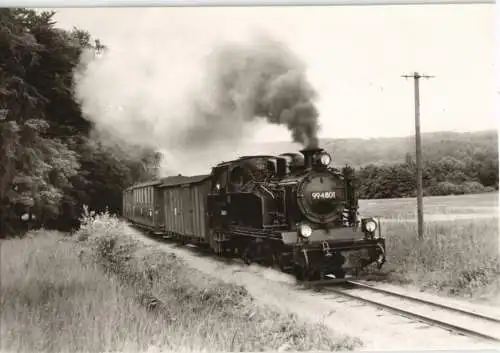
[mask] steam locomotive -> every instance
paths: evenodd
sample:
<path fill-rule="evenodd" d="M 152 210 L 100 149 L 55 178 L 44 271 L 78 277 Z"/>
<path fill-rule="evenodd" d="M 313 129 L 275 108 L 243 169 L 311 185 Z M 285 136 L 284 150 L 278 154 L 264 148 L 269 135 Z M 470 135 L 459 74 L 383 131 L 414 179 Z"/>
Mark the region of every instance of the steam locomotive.
<path fill-rule="evenodd" d="M 300 280 L 320 280 L 329 275 L 344 279 L 346 272 L 359 270 L 373 263 L 380 268 L 385 262 L 385 240 L 382 236 L 379 223 L 375 218 L 360 218 L 358 211 L 358 201 L 355 193 L 353 168 L 346 167 L 341 170 L 330 167 L 331 156 L 321 148 L 302 150 L 298 153 L 287 153 L 276 156 L 263 155 L 247 156 L 219 164 L 212 168 L 211 174 L 188 177 L 178 175 L 133 186 L 123 191 L 123 216 L 132 223 L 155 234 L 179 239 L 182 243 L 189 242 L 211 248 L 218 256 L 240 257 L 248 264 L 254 262 L 278 268 L 286 272 L 291 272 Z"/>

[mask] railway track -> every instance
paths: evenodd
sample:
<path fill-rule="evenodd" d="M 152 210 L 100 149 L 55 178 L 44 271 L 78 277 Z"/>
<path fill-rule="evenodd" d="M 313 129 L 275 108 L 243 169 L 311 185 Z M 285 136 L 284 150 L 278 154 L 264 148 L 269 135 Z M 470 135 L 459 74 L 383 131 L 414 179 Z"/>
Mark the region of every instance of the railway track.
<path fill-rule="evenodd" d="M 475 312 L 461 308 L 454 307 L 430 301 L 402 293 L 373 286 L 362 281 L 354 280 L 346 280 L 344 286 L 327 286 L 323 288 L 328 292 L 338 294 L 353 300 L 376 306 L 384 310 L 387 310 L 414 320 L 442 328 L 459 334 L 478 338 L 499 344 L 500 342 L 500 318 L 489 314 Z"/>
<path fill-rule="evenodd" d="M 300 282 L 307 288 L 321 288 L 330 293 L 335 293 L 347 298 L 378 307 L 384 310 L 389 311 L 416 321 L 440 327 L 446 330 L 467 336 L 471 336 L 499 344 L 500 340 L 500 316 L 490 315 L 429 301 L 421 298 L 371 285 L 362 280 L 347 279 L 333 279 L 310 282 Z M 187 245 L 192 249 L 206 254 L 206 249 L 200 248 L 195 245 Z M 227 261 L 231 259 L 219 259 Z"/>

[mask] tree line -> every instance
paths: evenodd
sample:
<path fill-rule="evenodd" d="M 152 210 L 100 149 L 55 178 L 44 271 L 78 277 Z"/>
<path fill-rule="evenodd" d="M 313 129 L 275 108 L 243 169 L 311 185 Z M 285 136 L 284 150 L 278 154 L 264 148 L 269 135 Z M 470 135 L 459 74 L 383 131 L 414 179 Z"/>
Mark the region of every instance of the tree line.
<path fill-rule="evenodd" d="M 498 160 L 498 154 L 490 154 L 479 151 L 472 151 L 470 155 L 460 159 L 448 156 L 442 157 L 436 160 L 428 160 L 423 162 L 423 186 L 424 196 L 439 196 L 489 192 L 498 190 L 499 169 Z M 384 198 L 416 197 L 416 174 L 414 158 L 407 153 L 406 161 L 402 163 L 379 165 L 371 164 L 360 168 L 356 174 L 356 179 L 359 197 L 363 199 Z"/>
<path fill-rule="evenodd" d="M 95 135 L 91 123 L 84 118 L 79 105 L 73 97 L 73 73 L 81 63 L 81 53 L 102 47 L 98 40 L 93 40 L 88 32 L 75 28 L 69 31 L 55 27 L 54 12 L 37 12 L 33 10 L 0 8 L 0 237 L 18 233 L 26 227 L 26 216 L 37 226 L 65 229 L 70 229 L 77 226 L 83 203 L 95 210 L 104 210 L 119 213 L 121 209 L 121 190 L 133 183 L 149 179 L 157 176 L 161 156 L 154 151 L 122 143 L 112 147 L 103 145 Z M 127 151 L 133 148 L 136 152 L 131 156 Z"/>
<path fill-rule="evenodd" d="M 415 140 L 413 135 L 406 137 L 396 137 L 361 139 L 348 138 L 330 139 L 321 139 L 320 145 L 334 155 L 334 164 L 339 165 L 348 164 L 355 167 L 365 166 L 370 164 L 383 165 L 402 163 L 406 161 L 408 153 L 414 157 L 415 151 Z M 498 133 L 495 129 L 485 131 L 471 132 L 428 132 L 422 134 L 422 156 L 424 161 L 436 161 L 444 157 L 452 157 L 459 160 L 465 160 L 477 154 L 481 158 L 498 158 Z"/>

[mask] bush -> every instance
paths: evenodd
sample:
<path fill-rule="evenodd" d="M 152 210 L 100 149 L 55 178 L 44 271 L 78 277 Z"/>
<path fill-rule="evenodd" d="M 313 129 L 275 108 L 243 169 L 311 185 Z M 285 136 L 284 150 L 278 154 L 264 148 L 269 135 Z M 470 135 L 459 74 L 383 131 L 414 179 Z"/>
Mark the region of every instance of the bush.
<path fill-rule="evenodd" d="M 454 195 L 463 194 L 464 193 L 462 189 L 457 185 L 453 183 L 445 181 L 446 182 L 440 182 L 428 188 L 429 194 L 432 196 L 441 196 Z"/>
<path fill-rule="evenodd" d="M 481 183 L 474 181 L 467 181 L 460 185 L 462 189 L 464 194 L 480 193 L 485 192 L 485 188 Z"/>

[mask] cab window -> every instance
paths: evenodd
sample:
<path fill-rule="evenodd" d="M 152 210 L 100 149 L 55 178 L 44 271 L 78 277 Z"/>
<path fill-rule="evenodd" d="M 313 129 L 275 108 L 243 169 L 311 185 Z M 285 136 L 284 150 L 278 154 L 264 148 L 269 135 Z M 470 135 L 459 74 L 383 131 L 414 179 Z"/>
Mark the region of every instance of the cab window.
<path fill-rule="evenodd" d="M 218 190 L 220 192 L 226 192 L 228 174 L 227 171 L 227 167 L 222 167 L 224 168 L 219 168 L 215 171 L 214 175 L 213 184 L 212 186 L 214 190 Z"/>
<path fill-rule="evenodd" d="M 235 192 L 235 191 L 239 191 L 241 188 L 245 183 L 245 178 L 244 169 L 240 166 L 236 166 L 231 170 L 230 177 L 230 191 Z"/>

